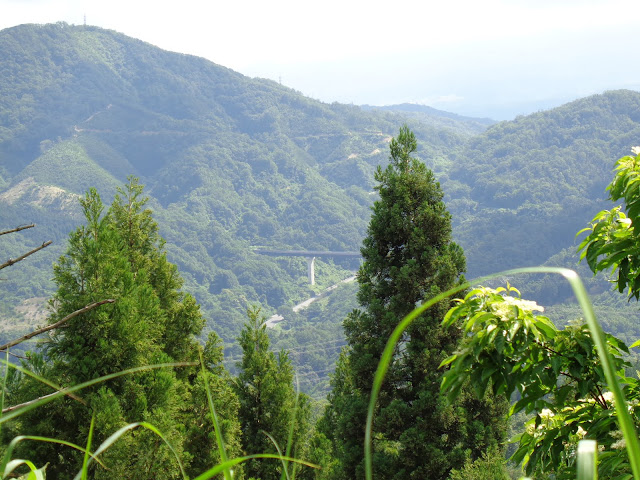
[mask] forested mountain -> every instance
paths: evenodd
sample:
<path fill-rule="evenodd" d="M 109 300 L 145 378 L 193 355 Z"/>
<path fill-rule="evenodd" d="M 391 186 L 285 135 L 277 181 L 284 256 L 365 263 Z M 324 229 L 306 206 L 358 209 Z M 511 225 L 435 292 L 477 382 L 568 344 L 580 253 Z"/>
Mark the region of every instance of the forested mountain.
<path fill-rule="evenodd" d="M 253 302 L 272 309 L 307 296 L 305 259 L 281 260 L 258 256 L 250 250 L 255 245 L 294 249 L 357 250 L 366 224 L 374 167 L 386 159 L 386 144 L 401 120 L 389 115 L 364 113 L 357 107 L 321 104 L 273 82 L 248 78 L 199 58 L 166 52 L 139 41 L 102 29 L 61 25 L 23 26 L 2 31 L 0 42 L 2 59 L 0 171 L 4 221 L 10 224 L 33 220 L 43 225 L 38 235 L 53 236 L 48 226 L 56 225 L 56 240 L 63 240 L 78 210 L 74 197 L 93 185 L 107 197 L 129 173 L 140 177 L 150 195 L 171 255 L 185 273 L 187 284 L 227 340 L 238 332 L 238 317 Z M 425 128 L 420 131 L 432 150 L 428 156 L 440 156 L 463 139 L 458 135 Z M 12 275 L 7 290 L 29 288 L 38 274 L 28 267 L 22 275 Z M 39 270 L 56 256 L 52 251 L 35 266 Z M 323 267 L 317 267 L 322 286 Z"/>
<path fill-rule="evenodd" d="M 304 257 L 277 258 L 255 254 L 254 247 L 300 250 L 359 250 L 371 212 L 375 168 L 388 162 L 388 143 L 404 122 L 415 132 L 420 148 L 417 154 L 440 180 L 454 225 L 454 239 L 465 248 L 469 276 L 512 267 L 554 261 L 573 263 L 574 234 L 605 204 L 605 189 L 614 160 L 627 152 L 640 138 L 640 94 L 628 91 L 610 92 L 577 101 L 559 108 L 500 123 L 448 115 L 422 107 L 370 108 L 317 102 L 273 81 L 250 78 L 200 58 L 168 52 L 118 33 L 91 26 L 21 25 L 0 32 L 0 227 L 36 222 L 39 227 L 1 239 L 0 259 L 14 257 L 47 239 L 55 244 L 2 274 L 0 310 L 8 328 L 24 328 L 45 298 L 52 293 L 51 264 L 65 249 L 68 233 L 82 222 L 77 198 L 93 185 L 107 200 L 131 173 L 143 183 L 171 261 L 178 265 L 188 290 L 202 306 L 208 329 L 217 330 L 229 347 L 229 358 L 237 358 L 241 350 L 234 344 L 250 305 L 260 304 L 264 314 L 287 311 L 294 304 L 350 275 L 359 262 L 317 257 L 317 287 L 308 286 Z M 291 358 L 307 365 L 301 370 L 311 385 L 327 378 L 342 338 L 339 323 L 355 304 L 354 287 L 348 287 L 288 319 L 274 335 L 274 345 L 300 349 Z M 552 301 L 564 299 L 537 282 L 534 290 Z"/>
<path fill-rule="evenodd" d="M 534 265 L 542 263 L 565 247 L 573 245 L 573 236 L 602 208 L 607 208 L 605 189 L 610 181 L 614 160 L 629 153 L 631 148 L 640 141 L 640 94 L 629 91 L 617 91 L 585 98 L 545 112 L 541 112 L 494 125 L 482 134 L 471 139 L 451 156 L 449 178 L 463 189 L 464 195 L 458 193 L 452 184 L 447 192 L 457 234 L 470 260 L 470 271 L 474 276 L 496 271 L 496 251 L 505 265 Z"/>

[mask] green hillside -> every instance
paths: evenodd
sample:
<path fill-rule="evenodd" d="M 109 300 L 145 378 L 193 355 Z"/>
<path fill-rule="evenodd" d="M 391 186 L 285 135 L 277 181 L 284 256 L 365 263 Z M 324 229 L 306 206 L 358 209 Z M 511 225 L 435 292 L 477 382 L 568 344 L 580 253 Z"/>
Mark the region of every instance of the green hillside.
<path fill-rule="evenodd" d="M 95 185 L 107 201 L 129 173 L 142 177 L 171 256 L 184 273 L 188 289 L 196 295 L 213 327 L 228 341 L 233 341 L 249 304 L 261 303 L 266 314 L 305 298 L 313 291 L 307 286 L 304 262 L 257 256 L 251 249 L 256 245 L 290 249 L 357 250 L 366 228 L 375 166 L 386 161 L 387 143 L 404 119 L 384 112 L 365 112 L 354 106 L 322 104 L 274 82 L 249 78 L 199 58 L 167 52 L 114 32 L 92 27 L 60 25 L 24 25 L 0 32 L 0 61 L 2 65 L 0 117 L 0 174 L 5 192 L 20 192 L 19 201 L 3 202 L 3 220 L 10 224 L 38 220 L 41 235 L 50 235 L 50 228 L 63 227 L 56 239 L 63 239 L 70 227 L 70 212 L 77 211 L 72 202 L 57 211 L 51 204 L 29 204 L 29 197 L 44 189 L 56 189 L 70 199 Z M 14 273 L 6 286 L 5 297 L 21 302 L 18 290 L 40 276 L 45 285 L 50 275 L 46 268 L 61 251 L 62 241 Z M 426 146 L 424 156 L 434 158 L 434 165 L 445 165 L 446 152 L 464 141 L 465 134 L 418 125 L 418 135 Z M 358 262 L 324 263 L 318 259 L 320 289 L 349 275 Z M 1 253 L 10 256 L 9 247 L 3 244 Z M 29 236 L 18 236 L 27 245 Z"/>
<path fill-rule="evenodd" d="M 290 307 L 351 275 L 359 261 L 317 258 L 317 286 L 308 285 L 304 258 L 277 258 L 255 254 L 254 247 L 358 251 L 369 220 L 376 166 L 388 162 L 388 142 L 404 122 L 415 132 L 420 148 L 417 155 L 437 174 L 453 219 L 455 240 L 465 248 L 469 277 L 513 267 L 551 262 L 573 266 L 574 235 L 606 202 L 604 188 L 609 181 L 613 160 L 628 152 L 640 136 L 640 93 L 627 91 L 607 92 L 548 111 L 499 123 L 456 116 L 424 107 L 402 106 L 379 109 L 317 102 L 275 82 L 249 78 L 201 58 L 168 52 L 121 34 L 93 27 L 59 24 L 20 26 L 0 31 L 0 229 L 33 222 L 39 227 L 0 240 L 0 259 L 14 257 L 50 238 L 55 244 L 3 273 L 0 294 L 2 317 L 12 320 L 1 334 L 10 336 L 12 329 L 25 328 L 25 313 L 35 298 L 44 299 L 51 293 L 51 264 L 64 251 L 67 234 L 80 222 L 77 197 L 92 185 L 98 188 L 106 204 L 130 173 L 141 178 L 172 262 L 177 263 L 188 289 L 202 306 L 208 329 L 217 331 L 227 343 L 229 359 L 238 356 L 234 342 L 250 305 L 261 304 L 263 314 L 285 313 L 285 319 L 273 334 L 275 347 L 292 348 L 311 389 L 325 384 L 342 338 L 340 321 L 354 304 L 354 289 L 347 285 L 306 310 L 293 314 Z M 532 279 L 521 290 L 531 292 L 543 303 L 560 303 L 569 293 L 541 279 Z M 602 283 L 595 282 L 592 288 L 602 292 Z"/>
<path fill-rule="evenodd" d="M 549 111 L 541 112 L 494 125 L 453 153 L 450 177 L 466 195 L 455 198 L 455 187 L 448 190 L 456 231 L 469 259 L 469 269 L 474 276 L 496 271 L 496 253 L 505 266 L 539 265 L 564 248 L 574 245 L 574 236 L 601 208 L 608 208 L 605 189 L 610 180 L 614 160 L 628 153 L 640 137 L 640 93 L 628 91 L 615 91 L 582 99 Z"/>

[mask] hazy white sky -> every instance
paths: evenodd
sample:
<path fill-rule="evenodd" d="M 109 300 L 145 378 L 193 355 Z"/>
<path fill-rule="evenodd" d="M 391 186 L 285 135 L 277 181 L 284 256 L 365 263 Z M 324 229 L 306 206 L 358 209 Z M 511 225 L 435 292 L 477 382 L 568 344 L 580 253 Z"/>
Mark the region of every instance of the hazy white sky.
<path fill-rule="evenodd" d="M 639 0 L 393 0 L 324 0 L 320 2 L 289 0 L 0 0 L 0 29 L 24 23 L 45 23 L 63 21 L 74 24 L 89 24 L 112 29 L 169 50 L 201 56 L 250 76 L 271 78 L 321 101 L 379 105 L 407 102 L 420 103 L 463 114 L 502 119 L 556 105 L 586 95 L 616 88 L 640 89 L 639 37 L 637 33 L 640 4 Z"/>

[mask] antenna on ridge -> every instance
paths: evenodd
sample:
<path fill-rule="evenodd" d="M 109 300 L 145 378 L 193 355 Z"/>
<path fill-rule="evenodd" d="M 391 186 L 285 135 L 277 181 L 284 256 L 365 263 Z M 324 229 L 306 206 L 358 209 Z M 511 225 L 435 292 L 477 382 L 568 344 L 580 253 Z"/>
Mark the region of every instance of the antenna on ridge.
<path fill-rule="evenodd" d="M 86 14 L 84 14 L 84 25 L 86 28 Z"/>

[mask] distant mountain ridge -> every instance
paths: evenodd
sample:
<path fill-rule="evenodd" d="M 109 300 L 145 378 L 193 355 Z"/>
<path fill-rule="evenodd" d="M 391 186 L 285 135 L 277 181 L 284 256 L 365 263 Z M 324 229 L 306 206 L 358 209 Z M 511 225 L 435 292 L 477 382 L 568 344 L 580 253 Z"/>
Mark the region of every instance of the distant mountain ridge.
<path fill-rule="evenodd" d="M 380 106 L 370 105 L 361 105 L 363 110 L 380 110 L 392 112 L 417 113 L 426 115 L 432 117 L 436 117 L 447 118 L 458 121 L 462 123 L 473 123 L 483 125 L 487 128 L 497 122 L 489 118 L 485 118 L 469 117 L 449 112 L 428 106 L 415 103 L 400 103 L 395 105 L 384 105 Z"/>
<path fill-rule="evenodd" d="M 500 123 L 454 115 L 424 106 L 403 105 L 379 108 L 320 103 L 275 82 L 250 78 L 198 57 L 168 52 L 116 32 L 88 26 L 23 25 L 0 31 L 0 227 L 36 222 L 39 227 L 0 241 L 0 257 L 10 258 L 28 247 L 52 238 L 55 244 L 14 269 L 2 285 L 0 310 L 5 318 L 18 317 L 22 302 L 51 293 L 51 263 L 65 250 L 67 234 L 82 221 L 76 198 L 95 185 L 107 204 L 130 173 L 140 177 L 167 245 L 170 260 L 178 264 L 187 288 L 201 305 L 211 327 L 231 345 L 250 305 L 261 304 L 265 314 L 282 312 L 315 292 L 307 283 L 305 259 L 259 256 L 250 249 L 256 245 L 275 249 L 358 250 L 369 221 L 375 169 L 388 161 L 388 143 L 404 122 L 417 134 L 420 158 L 434 171 L 446 194 L 445 200 L 453 218 L 455 240 L 466 249 L 469 277 L 498 270 L 550 261 L 575 262 L 573 235 L 606 203 L 604 188 L 609 181 L 614 160 L 640 142 L 640 93 L 628 91 L 606 92 L 547 111 Z M 308 339 L 332 341 L 340 335 L 339 318 L 315 305 L 309 313 L 293 315 L 298 344 Z M 350 275 L 359 262 L 317 259 L 317 289 L 322 289 Z M 564 293 L 540 285 L 530 286 L 544 300 L 562 301 Z M 319 353 L 328 363 L 337 350 Z M 283 329 L 281 346 L 292 339 Z M 318 379 L 308 372 L 310 385 Z"/>

